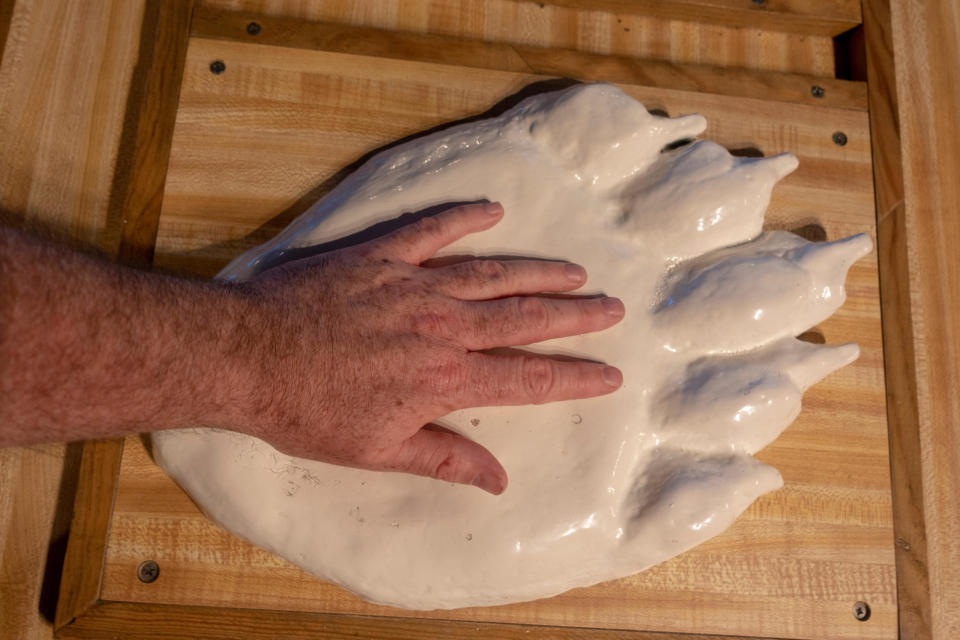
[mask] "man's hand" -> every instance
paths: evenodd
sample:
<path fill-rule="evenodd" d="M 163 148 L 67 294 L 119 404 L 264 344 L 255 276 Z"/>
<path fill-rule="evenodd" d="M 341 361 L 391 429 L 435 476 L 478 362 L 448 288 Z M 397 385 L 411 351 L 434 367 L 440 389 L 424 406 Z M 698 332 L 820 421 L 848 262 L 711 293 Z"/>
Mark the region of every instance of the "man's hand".
<path fill-rule="evenodd" d="M 504 213 L 499 205 L 469 205 L 424 218 L 381 239 L 278 266 L 245 283 L 199 282 L 125 268 L 0 227 L 0 446 L 115 436 L 162 429 L 208 427 L 236 430 L 262 438 L 286 453 L 350 466 L 407 472 L 476 485 L 495 494 L 506 488 L 506 472 L 481 445 L 428 423 L 458 408 L 535 403 L 602 395 L 618 388 L 623 378 L 615 368 L 587 362 L 562 362 L 532 355 L 495 355 L 484 351 L 604 329 L 619 321 L 625 310 L 617 299 L 536 297 L 529 294 L 574 291 L 587 279 L 582 267 L 557 262 L 524 260 L 472 260 L 446 266 L 420 266 L 438 250 L 465 235 L 492 227 Z"/>
<path fill-rule="evenodd" d="M 264 327 L 248 366 L 260 372 L 233 423 L 225 426 L 259 436 L 285 453 L 349 466 L 407 472 L 477 486 L 497 495 L 507 486 L 506 472 L 488 450 L 464 437 L 427 424 L 445 414 L 467 407 L 530 404 L 602 395 L 618 389 L 622 373 L 610 366 L 584 362 L 563 362 L 531 354 L 493 355 L 483 351 L 605 329 L 623 318 L 624 305 L 615 298 L 554 298 L 528 295 L 543 292 L 566 292 L 582 287 L 587 277 L 582 267 L 558 262 L 527 260 L 471 260 L 441 267 L 420 267 L 440 249 L 466 235 L 492 227 L 504 214 L 499 204 L 461 206 L 421 220 L 380 239 L 276 267 L 238 288 L 253 304 L 253 326 Z"/>

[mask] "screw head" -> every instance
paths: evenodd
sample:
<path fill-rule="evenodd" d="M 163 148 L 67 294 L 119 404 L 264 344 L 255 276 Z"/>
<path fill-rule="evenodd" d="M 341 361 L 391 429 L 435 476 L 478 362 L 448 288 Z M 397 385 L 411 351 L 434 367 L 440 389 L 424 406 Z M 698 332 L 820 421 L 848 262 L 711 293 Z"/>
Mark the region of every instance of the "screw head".
<path fill-rule="evenodd" d="M 260 24 L 256 22 L 251 22 L 246 25 L 246 32 L 250 35 L 257 35 L 261 32 L 262 28 Z"/>
<path fill-rule="evenodd" d="M 854 604 L 853 609 L 853 613 L 855 618 L 860 621 L 865 621 L 869 619 L 871 612 L 869 605 L 865 602 L 859 601 Z"/>
<path fill-rule="evenodd" d="M 221 60 L 215 60 L 211 62 L 209 67 L 211 72 L 216 75 L 222 74 L 225 71 L 226 67 L 225 63 Z"/>
<path fill-rule="evenodd" d="M 140 581 L 148 584 L 153 582 L 158 578 L 159 572 L 159 566 L 155 561 L 149 560 L 141 563 L 137 569 L 137 576 Z"/>
<path fill-rule="evenodd" d="M 760 5 L 765 4 L 766 0 L 752 0 L 753 4 L 755 4 Z"/>
<path fill-rule="evenodd" d="M 815 98 L 823 98 L 825 94 L 825 89 L 821 86 L 817 85 L 813 85 L 811 88 L 811 95 Z"/>
<path fill-rule="evenodd" d="M 832 139 L 834 143 L 839 146 L 843 146 L 847 144 L 848 139 L 845 133 L 841 131 L 833 132 Z"/>

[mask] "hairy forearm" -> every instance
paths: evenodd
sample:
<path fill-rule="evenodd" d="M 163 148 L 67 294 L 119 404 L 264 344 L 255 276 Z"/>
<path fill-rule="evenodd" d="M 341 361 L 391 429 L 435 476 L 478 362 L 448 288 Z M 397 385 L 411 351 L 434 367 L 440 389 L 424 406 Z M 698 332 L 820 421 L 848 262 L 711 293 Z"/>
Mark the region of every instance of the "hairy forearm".
<path fill-rule="evenodd" d="M 199 426 L 222 426 L 242 393 L 250 372 L 242 368 L 240 355 L 252 329 L 244 325 L 244 299 L 224 286 L 128 269 L 0 227 L 0 446 L 102 437 L 160 429 Z"/>

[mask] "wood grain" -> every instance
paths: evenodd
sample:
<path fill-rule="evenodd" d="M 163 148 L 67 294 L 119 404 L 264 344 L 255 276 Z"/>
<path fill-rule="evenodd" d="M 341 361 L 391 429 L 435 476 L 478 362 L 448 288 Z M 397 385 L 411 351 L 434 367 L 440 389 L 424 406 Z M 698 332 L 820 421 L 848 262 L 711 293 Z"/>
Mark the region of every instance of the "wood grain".
<path fill-rule="evenodd" d="M 864 17 L 878 229 L 878 255 L 880 274 L 891 467 L 897 576 L 900 638 L 931 639 L 930 602 L 923 495 L 923 486 L 913 338 L 911 327 L 910 272 L 906 244 L 905 214 L 899 114 L 889 2 L 885 0 L 864 1 Z"/>
<path fill-rule="evenodd" d="M 91 441 L 84 444 L 77 484 L 77 492 L 74 502 L 74 512 L 63 570 L 63 578 L 56 612 L 55 627 L 62 627 L 81 615 L 99 600 L 103 573 L 103 561 L 114 501 L 116 482 L 120 467 L 123 440 L 109 440 Z"/>
<path fill-rule="evenodd" d="M 116 239 L 105 233 L 105 221 L 128 87 L 132 75 L 142 9 L 141 3 L 113 0 L 53 2 L 41 0 L 18 0 L 14 6 L 0 73 L 0 137 L 4 152 L 0 156 L 0 207 L 25 223 L 40 221 L 68 237 L 111 253 L 116 247 Z"/>
<path fill-rule="evenodd" d="M 48 638 L 52 636 L 51 621 L 62 554 L 70 519 L 75 465 L 65 464 L 68 448 L 61 443 L 27 447 L 0 449 L 0 618 L 5 638 Z"/>
<path fill-rule="evenodd" d="M 773 3 L 736 0 L 546 0 L 550 3 L 578 9 L 597 9 L 618 13 L 629 13 L 675 20 L 705 22 L 740 28 L 758 27 L 766 30 L 783 31 L 834 36 L 853 28 L 860 23 L 860 3 L 855 0 L 783 0 Z"/>
<path fill-rule="evenodd" d="M 922 514 L 926 540 L 925 563 L 929 580 L 929 626 L 932 638 L 960 638 L 960 545 L 956 542 L 960 527 L 960 363 L 960 216 L 957 211 L 960 200 L 960 163 L 956 150 L 960 129 L 956 114 L 960 108 L 960 87 L 956 76 L 960 63 L 960 5 L 950 0 L 891 3 L 891 21 L 897 88 L 905 206 L 892 245 L 909 267 L 909 278 L 905 280 L 901 268 L 893 285 L 909 292 L 909 315 L 898 320 L 912 340 L 912 354 L 908 349 L 896 355 L 912 361 L 912 368 L 905 368 L 903 386 L 916 394 L 917 422 L 904 426 L 908 437 L 915 437 L 919 444 L 919 456 L 908 460 L 911 489 L 922 491 Z"/>
<path fill-rule="evenodd" d="M 201 0 L 201 6 L 334 23 L 381 28 L 395 31 L 451 35 L 474 40 L 539 46 L 678 63 L 787 72 L 833 78 L 834 74 L 833 40 L 827 36 L 767 31 L 757 27 L 739 28 L 592 9 L 566 7 L 555 4 L 522 0 L 342 0 L 335 2 L 303 2 L 299 0 Z"/>
<path fill-rule="evenodd" d="M 324 638 L 376 638 L 382 640 L 415 640 L 495 638 L 499 640 L 719 640 L 716 636 L 685 634 L 681 637 L 671 634 L 613 630 L 567 628 L 436 620 L 415 620 L 399 618 L 271 611 L 253 611 L 241 609 L 185 606 L 148 605 L 110 602 L 104 604 L 59 634 L 61 639 L 98 640 L 106 636 L 138 640 L 192 637 L 213 640 L 274 640 L 281 637 L 288 640 Z M 755 638 L 725 636 L 724 640 L 760 640 Z"/>
<path fill-rule="evenodd" d="M 104 228 L 128 85 L 133 71 L 142 6 L 139 0 L 76 0 L 57 2 L 46 0 L 8 0 L 0 3 L 0 165 L 0 210 L 17 226 L 51 228 L 70 239 L 108 251 L 115 245 Z M 0 627 L 4 638 L 52 638 L 52 623 L 68 526 L 71 518 L 77 467 L 76 446 L 54 444 L 32 447 L 0 450 Z"/>
<path fill-rule="evenodd" d="M 741 70 L 588 53 L 569 49 L 557 49 L 521 44 L 494 43 L 446 35 L 405 33 L 349 25 L 315 22 L 299 19 L 220 10 L 200 7 L 195 13 L 191 26 L 191 36 L 372 56 L 574 78 L 584 80 L 613 82 L 809 104 L 818 106 L 866 109 L 866 83 L 766 71 Z M 255 22 L 260 29 L 251 35 L 246 26 Z M 820 88 L 819 98 L 813 95 L 813 86 Z"/>
<path fill-rule="evenodd" d="M 192 0 L 147 3 L 143 12 L 137 61 L 129 93 L 118 154 L 121 159 L 114 176 L 110 201 L 116 204 L 117 218 L 120 224 L 117 259 L 125 264 L 146 266 L 151 263 L 170 147 L 192 9 Z M 65 558 L 61 588 L 54 627 L 63 628 L 99 602 L 104 556 L 123 444 L 121 439 L 86 442 L 80 468 L 73 521 Z M 109 214 L 104 226 L 109 230 L 112 226 Z"/>
<path fill-rule="evenodd" d="M 140 45 L 135 77 L 130 89 L 124 121 L 124 135 L 120 145 L 121 157 L 130 159 L 129 164 L 118 165 L 114 178 L 112 200 L 117 206 L 112 208 L 106 224 L 108 229 L 120 228 L 120 241 L 117 256 L 120 261 L 131 266 L 147 267 L 151 265 L 164 186 L 193 6 L 193 0 L 167 0 L 148 3 L 142 20 Z"/>
<path fill-rule="evenodd" d="M 130 602 L 456 620 L 492 623 L 797 637 L 895 637 L 896 610 L 876 264 L 871 255 L 853 268 L 848 283 L 849 300 L 839 313 L 819 327 L 829 342 L 856 340 L 863 348 L 860 360 L 807 393 L 803 416 L 759 457 L 782 470 L 787 488 L 761 499 L 724 535 L 651 571 L 535 603 L 448 612 L 409 612 L 370 605 L 214 527 L 151 461 L 139 441 L 127 440 L 107 555 L 103 599 Z M 271 236 L 334 182 L 340 169 L 379 145 L 423 129 L 483 111 L 495 101 L 543 77 L 530 74 L 192 38 L 188 55 L 158 235 L 156 262 L 162 267 L 209 275 L 242 250 Z M 675 115 L 698 110 L 710 120 L 709 136 L 731 147 L 754 147 L 770 154 L 789 149 L 800 155 L 801 168 L 776 189 L 767 222 L 781 229 L 819 223 L 830 238 L 873 229 L 874 213 L 867 117 L 861 112 L 625 85 L 631 95 Z M 161 579 L 147 586 L 135 578 L 136 565 L 148 557 L 161 563 Z M 857 599 L 869 602 L 874 613 L 866 624 L 855 620 L 850 609 Z M 228 71 L 218 76 L 208 71 L 210 59 L 224 60 Z M 840 148 L 829 139 L 835 129 L 847 132 L 849 143 Z"/>

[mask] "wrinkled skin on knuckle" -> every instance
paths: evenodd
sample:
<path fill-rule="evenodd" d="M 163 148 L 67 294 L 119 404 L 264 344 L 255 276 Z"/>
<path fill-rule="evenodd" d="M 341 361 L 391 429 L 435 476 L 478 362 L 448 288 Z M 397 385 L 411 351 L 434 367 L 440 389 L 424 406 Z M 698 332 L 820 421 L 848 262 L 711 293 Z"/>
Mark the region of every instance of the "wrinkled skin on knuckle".
<path fill-rule="evenodd" d="M 537 335 L 541 335 L 546 333 L 550 327 L 550 314 L 544 301 L 538 298 L 530 296 L 526 296 L 517 298 L 516 307 L 516 311 L 520 326 L 515 333 L 526 332 L 531 332 Z"/>
<path fill-rule="evenodd" d="M 444 226 L 442 222 L 435 217 L 431 216 L 425 216 L 412 225 L 410 237 L 411 244 L 415 244 L 419 236 L 434 237 L 442 234 Z"/>
<path fill-rule="evenodd" d="M 507 267 L 499 261 L 495 260 L 478 260 L 471 263 L 471 268 L 473 279 L 477 285 L 497 284 L 509 281 L 509 273 Z"/>
<path fill-rule="evenodd" d="M 412 314 L 409 316 L 409 324 L 410 330 L 414 333 L 422 336 L 435 337 L 447 337 L 451 332 L 452 323 L 450 316 L 442 311 L 426 309 Z"/>
<path fill-rule="evenodd" d="M 444 354 L 433 358 L 424 369 L 421 376 L 424 387 L 441 403 L 445 406 L 450 404 L 451 398 L 458 397 L 464 392 L 467 380 L 467 366 L 461 359 Z"/>
<path fill-rule="evenodd" d="M 460 481 L 463 475 L 463 471 L 464 461 L 457 455 L 453 453 L 446 453 L 443 455 L 434 457 L 441 460 L 431 467 L 431 471 L 429 475 L 440 480 L 452 482 Z M 453 438 L 453 436 L 448 437 Z"/>
<path fill-rule="evenodd" d="M 556 368 L 553 362 L 545 358 L 535 357 L 525 357 L 520 360 L 519 366 L 520 370 L 519 378 L 524 392 L 531 403 L 536 404 L 541 404 L 548 401 L 556 385 Z"/>

